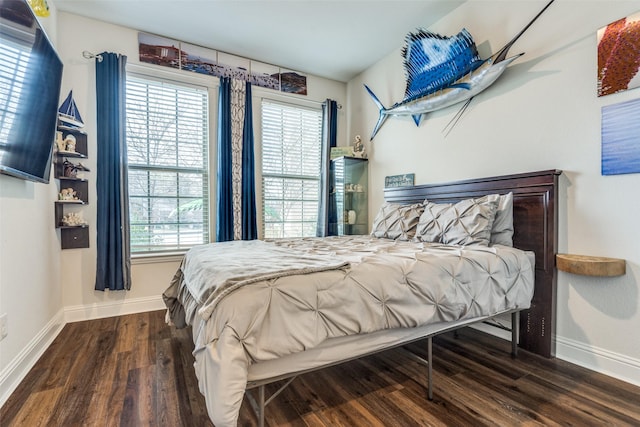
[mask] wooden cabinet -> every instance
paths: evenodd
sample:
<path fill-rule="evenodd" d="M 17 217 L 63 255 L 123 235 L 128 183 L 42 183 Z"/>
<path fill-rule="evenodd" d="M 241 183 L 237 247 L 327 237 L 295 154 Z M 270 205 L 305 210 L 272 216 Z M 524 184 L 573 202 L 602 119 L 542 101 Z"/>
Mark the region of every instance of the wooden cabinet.
<path fill-rule="evenodd" d="M 329 235 L 358 235 L 369 234 L 368 219 L 368 159 L 348 157 L 340 157 L 331 161 L 330 178 Z"/>
<path fill-rule="evenodd" d="M 89 182 L 87 178 L 88 168 L 81 162 L 88 157 L 87 144 L 87 135 L 80 130 L 58 125 L 54 163 L 54 176 L 58 181 L 59 185 L 58 192 L 58 198 L 55 202 L 54 218 L 56 227 L 60 230 L 61 249 L 84 248 L 89 248 L 89 228 L 83 216 L 81 207 L 89 203 Z"/>

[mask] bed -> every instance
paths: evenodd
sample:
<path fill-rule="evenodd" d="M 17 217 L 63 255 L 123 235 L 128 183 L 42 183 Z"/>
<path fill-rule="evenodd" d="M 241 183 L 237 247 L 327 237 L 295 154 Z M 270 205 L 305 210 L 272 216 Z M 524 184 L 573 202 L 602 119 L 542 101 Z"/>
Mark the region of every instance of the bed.
<path fill-rule="evenodd" d="M 495 194 L 512 197 L 513 245 L 455 245 L 385 236 L 355 236 L 272 241 L 230 242 L 200 246 L 189 251 L 170 286 L 163 295 L 167 307 L 168 320 L 178 327 L 192 326 L 194 345 L 195 369 L 210 417 L 216 426 L 235 425 L 245 391 L 255 407 L 260 425 L 264 423 L 264 407 L 298 375 L 419 340 L 425 340 L 427 348 L 428 395 L 432 397 L 431 372 L 431 338 L 437 334 L 505 315 L 511 315 L 512 353 L 519 347 L 550 358 L 554 354 L 555 258 L 557 242 L 557 184 L 560 170 L 538 172 L 428 185 L 385 189 L 385 200 L 389 206 L 428 206 L 433 209 L 474 200 L 474 206 Z M 286 380 L 278 392 L 266 399 L 264 384 Z M 420 222 L 423 237 L 431 230 Z M 249 392 L 257 389 L 257 397 Z"/>

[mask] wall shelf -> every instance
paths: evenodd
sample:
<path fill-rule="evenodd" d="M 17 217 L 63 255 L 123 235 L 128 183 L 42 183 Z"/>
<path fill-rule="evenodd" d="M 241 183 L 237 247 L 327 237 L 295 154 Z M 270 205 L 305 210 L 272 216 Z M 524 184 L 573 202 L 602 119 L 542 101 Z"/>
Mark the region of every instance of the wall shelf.
<path fill-rule="evenodd" d="M 55 227 L 60 230 L 61 244 L 61 249 L 89 248 L 89 228 L 87 224 L 67 225 L 64 220 L 66 210 L 73 212 L 80 212 L 73 205 L 83 206 L 89 204 L 89 182 L 83 175 L 90 171 L 83 164 L 68 161 L 67 158 L 88 159 L 87 142 L 87 134 L 83 131 L 58 124 L 58 131 L 62 133 L 63 140 L 69 135 L 73 135 L 76 142 L 75 151 L 65 151 L 56 146 L 54 176 L 59 182 L 59 191 L 70 190 L 74 193 L 74 199 L 59 199 L 54 202 L 54 213 Z"/>
<path fill-rule="evenodd" d="M 86 159 L 88 157 L 87 156 L 81 153 L 74 151 L 75 152 L 65 151 L 57 151 L 57 155 L 63 157 L 82 158 Z"/>
<path fill-rule="evenodd" d="M 87 203 L 81 200 L 56 200 L 55 203 L 60 204 L 85 204 Z"/>
<path fill-rule="evenodd" d="M 562 271 L 580 275 L 606 277 L 620 276 L 626 274 L 626 263 L 624 259 L 581 255 L 569 254 L 556 254 L 556 260 L 557 268 Z"/>

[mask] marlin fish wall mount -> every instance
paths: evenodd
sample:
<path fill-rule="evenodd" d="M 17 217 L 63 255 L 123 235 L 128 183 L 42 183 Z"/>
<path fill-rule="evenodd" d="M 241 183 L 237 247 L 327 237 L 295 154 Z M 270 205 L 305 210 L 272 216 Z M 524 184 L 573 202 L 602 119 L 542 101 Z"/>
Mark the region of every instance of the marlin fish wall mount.
<path fill-rule="evenodd" d="M 484 60 L 480 58 L 473 38 L 465 28 L 455 36 L 447 37 L 421 29 L 406 36 L 406 44 L 402 51 L 407 82 L 404 99 L 388 108 L 384 107 L 370 88 L 365 84 L 365 88 L 379 108 L 379 117 L 370 139 L 374 138 L 389 116 L 411 116 L 418 127 L 423 114 L 448 107 L 463 101 L 467 101 L 453 119 L 457 121 L 475 96 L 493 84 L 503 73 L 509 64 L 525 53 L 521 53 L 507 58 L 508 51 L 518 39 L 540 16 L 555 0 L 551 0 L 517 35 L 495 54 Z"/>

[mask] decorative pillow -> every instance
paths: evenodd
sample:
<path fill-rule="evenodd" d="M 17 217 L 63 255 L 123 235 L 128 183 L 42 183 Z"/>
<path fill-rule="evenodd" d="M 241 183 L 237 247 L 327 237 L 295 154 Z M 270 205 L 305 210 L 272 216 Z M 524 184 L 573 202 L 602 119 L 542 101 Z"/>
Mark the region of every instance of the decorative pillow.
<path fill-rule="evenodd" d="M 404 205 L 385 202 L 381 207 L 376 216 L 373 223 L 371 235 L 375 237 L 403 240 L 410 240 L 414 237 L 418 221 L 423 211 L 423 204 Z"/>
<path fill-rule="evenodd" d="M 452 208 L 453 204 L 440 204 L 429 202 L 425 199 L 424 211 L 420 218 L 416 229 L 415 240 L 436 243 L 441 243 L 444 234 L 445 222 L 442 218 L 442 215 Z"/>
<path fill-rule="evenodd" d="M 513 245 L 513 235 L 514 231 L 513 222 L 513 193 L 509 193 L 504 195 L 499 195 L 498 200 L 498 205 L 495 218 L 492 226 L 490 244 L 499 244 L 512 247 Z"/>
<path fill-rule="evenodd" d="M 416 236 L 418 240 L 429 242 L 438 242 L 453 245 L 467 245 L 476 244 L 488 246 L 490 239 L 492 226 L 498 204 L 497 197 L 491 198 L 485 196 L 477 199 L 466 199 L 454 204 L 439 204 L 427 202 L 416 229 Z"/>

